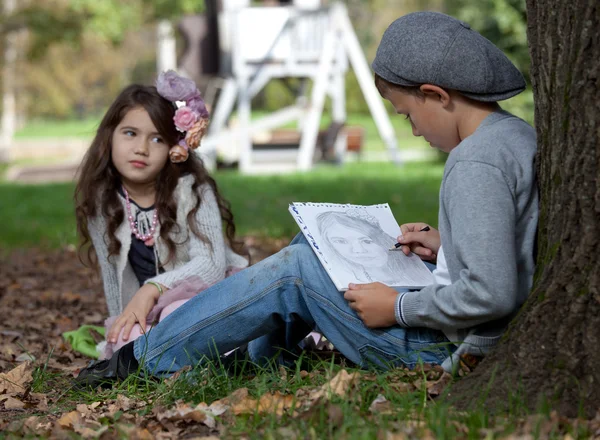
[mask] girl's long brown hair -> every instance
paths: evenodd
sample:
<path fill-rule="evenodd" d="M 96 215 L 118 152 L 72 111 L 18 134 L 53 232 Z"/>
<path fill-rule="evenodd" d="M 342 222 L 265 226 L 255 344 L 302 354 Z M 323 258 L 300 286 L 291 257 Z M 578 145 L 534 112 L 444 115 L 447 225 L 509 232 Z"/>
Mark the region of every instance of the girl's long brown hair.
<path fill-rule="evenodd" d="M 148 113 L 153 123 L 167 145 L 176 145 L 183 135 L 176 130 L 173 120 L 175 109 L 173 104 L 159 95 L 154 86 L 130 85 L 122 91 L 110 107 L 101 122 L 96 135 L 79 168 L 79 175 L 74 196 L 77 230 L 80 238 L 79 253 L 81 261 L 84 253 L 87 254 L 87 262 L 93 262 L 93 247 L 88 229 L 88 220 L 98 215 L 102 215 L 107 223 L 108 255 L 118 255 L 122 245 L 114 234 L 126 216 L 119 200 L 118 190 L 121 185 L 121 177 L 112 162 L 111 154 L 113 133 L 128 111 L 137 107 L 143 107 Z M 202 202 L 197 190 L 203 184 L 209 184 L 215 194 L 230 246 L 235 250 L 239 250 L 240 244 L 235 241 L 235 226 L 229 202 L 220 195 L 215 180 L 209 175 L 202 162 L 195 154 L 191 154 L 186 162 L 175 164 L 168 161 L 156 179 L 156 195 L 155 206 L 158 210 L 160 225 L 160 237 L 166 244 L 169 252 L 168 261 L 174 257 L 177 244 L 169 236 L 170 232 L 179 227 L 176 222 L 177 204 L 173 194 L 180 177 L 190 174 L 195 178 L 192 189 L 197 198 L 195 206 L 187 216 L 187 222 L 190 230 L 202 240 L 210 244 L 207 238 L 199 232 L 195 219 L 195 215 Z"/>

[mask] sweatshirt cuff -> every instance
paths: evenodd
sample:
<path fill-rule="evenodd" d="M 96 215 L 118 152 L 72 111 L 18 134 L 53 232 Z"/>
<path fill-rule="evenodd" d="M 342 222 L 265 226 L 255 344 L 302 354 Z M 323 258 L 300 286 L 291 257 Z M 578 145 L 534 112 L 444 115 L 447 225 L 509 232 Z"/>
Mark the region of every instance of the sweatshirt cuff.
<path fill-rule="evenodd" d="M 420 321 L 419 315 L 422 308 L 419 297 L 420 291 L 408 291 L 399 293 L 396 299 L 396 303 L 395 314 L 397 323 L 404 328 L 417 327 L 422 327 L 423 325 Z"/>
<path fill-rule="evenodd" d="M 395 315 L 396 321 L 400 326 L 405 328 L 409 327 L 404 318 L 403 313 L 402 307 L 402 303 L 404 296 L 409 292 L 401 292 L 397 295 L 395 305 Z"/>

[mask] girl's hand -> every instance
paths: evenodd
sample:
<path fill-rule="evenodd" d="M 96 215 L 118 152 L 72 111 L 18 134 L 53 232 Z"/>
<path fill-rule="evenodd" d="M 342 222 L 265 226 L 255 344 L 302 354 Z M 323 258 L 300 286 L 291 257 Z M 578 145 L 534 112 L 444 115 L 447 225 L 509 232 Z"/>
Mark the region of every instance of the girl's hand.
<path fill-rule="evenodd" d="M 121 314 L 114 323 L 110 329 L 106 340 L 111 343 L 116 343 L 121 329 L 124 329 L 122 339 L 127 342 L 132 328 L 137 321 L 140 324 L 142 331 L 146 332 L 146 317 L 156 303 L 160 295 L 157 287 L 151 284 L 144 284 L 137 292 Z"/>
<path fill-rule="evenodd" d="M 440 236 L 439 231 L 425 223 L 418 222 L 416 223 L 409 223 L 401 225 L 402 236 L 398 237 L 398 242 L 403 244 L 402 251 L 408 256 L 412 252 L 419 256 L 423 260 L 431 261 L 435 262 L 437 258 L 437 254 L 441 245 Z M 429 231 L 421 231 L 428 226 Z"/>
<path fill-rule="evenodd" d="M 349 284 L 349 289 L 345 292 L 344 297 L 348 302 L 350 307 L 357 312 L 358 315 L 367 327 L 372 328 L 389 327 L 397 324 L 395 316 L 395 303 L 398 292 L 392 288 L 381 283 L 377 282 L 376 283 L 360 284 Z"/>

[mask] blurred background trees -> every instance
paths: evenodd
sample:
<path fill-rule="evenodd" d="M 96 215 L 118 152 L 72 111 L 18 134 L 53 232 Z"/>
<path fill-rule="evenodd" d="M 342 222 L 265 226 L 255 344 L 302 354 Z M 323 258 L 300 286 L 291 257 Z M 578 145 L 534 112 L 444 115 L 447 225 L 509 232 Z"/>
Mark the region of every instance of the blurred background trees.
<path fill-rule="evenodd" d="M 176 26 L 184 15 L 201 14 L 205 8 L 203 0 L 101 0 L 18 0 L 13 11 L 2 15 L 0 26 L 3 54 L 10 35 L 16 51 L 14 92 L 16 99 L 17 124 L 22 125 L 28 120 L 43 119 L 73 119 L 94 117 L 101 114 L 123 86 L 134 81 L 150 83 L 156 75 L 156 25 L 159 20 L 169 20 Z M 466 21 L 505 51 L 525 75 L 529 83 L 529 57 L 526 41 L 526 23 L 525 0 L 345 0 L 354 26 L 368 59 L 372 59 L 380 37 L 393 18 L 415 10 L 436 10 L 448 13 Z M 271 111 L 294 99 L 284 85 L 274 82 L 265 89 L 256 103 L 266 111 Z M 352 73 L 347 80 L 348 109 L 349 113 L 369 113 Z M 504 107 L 531 121 L 533 117 L 532 95 L 529 91 L 512 100 Z M 178 53 L 180 57 L 184 46 L 183 39 L 179 35 Z"/>

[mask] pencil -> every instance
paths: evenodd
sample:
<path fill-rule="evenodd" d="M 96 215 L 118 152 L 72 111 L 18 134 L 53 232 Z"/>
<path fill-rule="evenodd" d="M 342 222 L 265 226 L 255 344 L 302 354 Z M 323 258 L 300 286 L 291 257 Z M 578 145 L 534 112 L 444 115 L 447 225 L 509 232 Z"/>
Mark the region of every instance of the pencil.
<path fill-rule="evenodd" d="M 402 244 L 401 243 L 397 243 L 391 248 L 387 250 L 392 251 L 398 250 L 401 248 Z M 430 228 L 429 226 L 425 226 L 425 227 L 419 230 L 419 232 L 425 232 L 430 230 Z"/>

